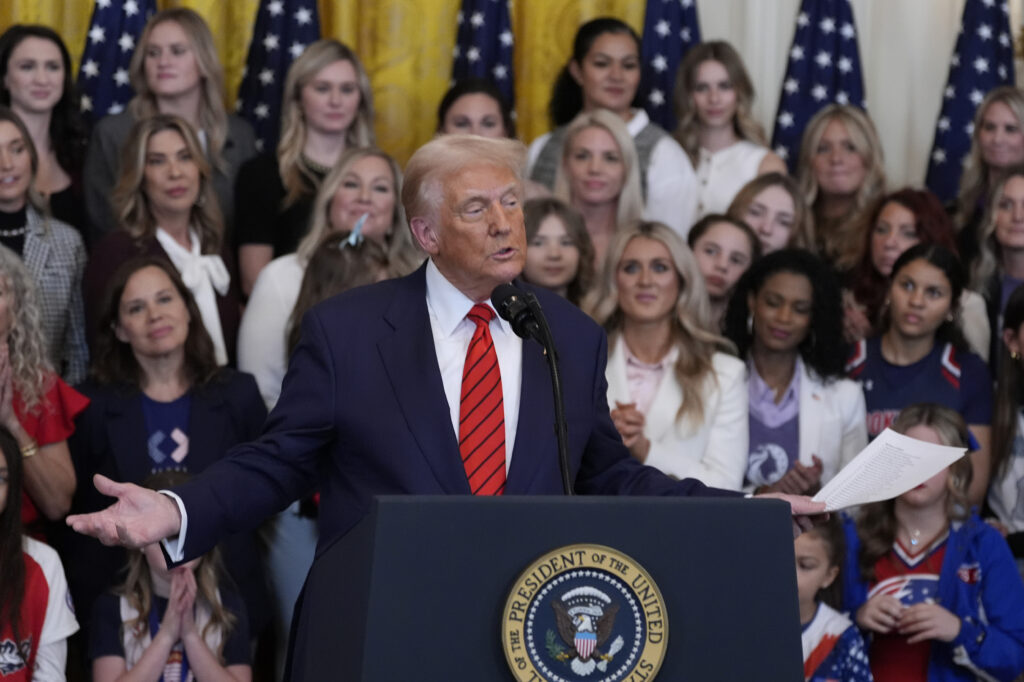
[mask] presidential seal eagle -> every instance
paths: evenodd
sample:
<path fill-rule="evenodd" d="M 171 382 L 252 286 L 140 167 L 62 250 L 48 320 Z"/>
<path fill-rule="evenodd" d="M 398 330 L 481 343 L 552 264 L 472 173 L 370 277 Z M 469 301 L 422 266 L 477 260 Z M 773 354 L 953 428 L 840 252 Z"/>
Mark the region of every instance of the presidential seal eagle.
<path fill-rule="evenodd" d="M 615 603 L 604 593 L 592 587 L 585 586 L 569 590 L 559 599 L 552 600 L 558 632 L 569 649 L 564 655 L 565 660 L 571 659 L 570 666 L 577 675 L 588 675 L 596 669 L 605 671 L 607 664 L 624 644 L 621 636 L 614 639 L 606 654 L 601 650 L 611 635 L 619 605 Z"/>

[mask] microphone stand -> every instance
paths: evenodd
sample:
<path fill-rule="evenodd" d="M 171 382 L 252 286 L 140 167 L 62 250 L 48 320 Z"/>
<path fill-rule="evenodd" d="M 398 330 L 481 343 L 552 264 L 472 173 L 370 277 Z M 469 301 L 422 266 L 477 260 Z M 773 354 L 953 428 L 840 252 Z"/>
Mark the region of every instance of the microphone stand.
<path fill-rule="evenodd" d="M 550 373 L 555 413 L 555 429 L 559 458 L 560 469 L 564 494 L 568 496 L 574 495 L 569 466 L 568 453 L 568 429 L 566 420 L 557 353 L 551 332 L 536 296 L 532 292 L 526 291 L 523 296 L 537 323 L 540 338 L 536 339 L 543 347 Z"/>

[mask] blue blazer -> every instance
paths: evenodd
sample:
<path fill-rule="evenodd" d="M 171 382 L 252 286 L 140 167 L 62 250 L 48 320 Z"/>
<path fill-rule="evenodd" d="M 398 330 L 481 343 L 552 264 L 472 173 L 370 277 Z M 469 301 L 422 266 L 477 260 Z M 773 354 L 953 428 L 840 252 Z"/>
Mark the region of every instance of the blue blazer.
<path fill-rule="evenodd" d="M 87 513 L 107 508 L 111 499 L 100 494 L 91 483 L 92 474 L 100 473 L 115 480 L 141 483 L 151 472 L 151 462 L 147 454 L 147 439 L 140 391 L 133 386 L 101 385 L 90 381 L 76 388 L 92 401 L 76 420 L 76 430 L 68 441 L 78 480 L 86 483 L 78 486 L 72 504 L 72 513 Z M 189 427 L 189 452 L 185 461 L 191 474 L 202 472 L 223 457 L 232 446 L 257 437 L 267 413 L 252 375 L 221 368 L 219 375 L 203 386 L 192 391 Z M 95 598 L 119 582 L 127 559 L 123 548 L 102 546 L 97 540 L 72 532 L 66 532 L 61 543 L 71 592 L 80 618 L 89 618 Z M 225 564 L 247 606 L 253 633 L 259 633 L 270 617 L 265 580 L 254 533 L 246 533 L 225 538 L 223 546 Z"/>
<path fill-rule="evenodd" d="M 347 532 L 368 513 L 375 495 L 414 494 L 470 494 L 442 383 L 426 307 L 425 265 L 411 275 L 352 290 L 314 307 L 303 319 L 301 342 L 293 354 L 280 397 L 259 440 L 238 447 L 200 477 L 174 489 L 184 502 L 189 521 L 184 546 L 185 559 L 201 554 L 225 534 L 249 528 L 320 485 L 320 550 Z M 607 406 L 605 372 L 607 344 L 603 330 L 568 302 L 543 290 L 536 290 L 558 346 L 568 422 L 571 473 L 579 494 L 728 495 L 733 493 L 711 489 L 692 479 L 676 481 L 630 457 L 611 420 Z M 522 382 L 518 428 L 506 484 L 506 495 L 562 494 L 549 377 L 541 347 L 532 341 L 523 343 Z"/>

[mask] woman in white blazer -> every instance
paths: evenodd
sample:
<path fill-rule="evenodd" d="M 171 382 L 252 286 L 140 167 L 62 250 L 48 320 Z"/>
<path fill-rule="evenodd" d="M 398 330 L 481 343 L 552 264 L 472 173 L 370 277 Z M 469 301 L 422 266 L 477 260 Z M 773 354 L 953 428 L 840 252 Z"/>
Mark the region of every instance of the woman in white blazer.
<path fill-rule="evenodd" d="M 737 490 L 742 486 L 747 456 L 747 410 L 745 368 L 741 361 L 729 354 L 732 345 L 711 330 L 710 307 L 704 283 L 691 251 L 677 234 L 662 223 L 642 222 L 620 229 L 610 247 L 599 286 L 584 300 L 583 308 L 608 330 L 610 346 L 607 374 L 610 413 L 625 443 L 636 458 L 677 478 L 694 477 L 711 486 Z"/>
<path fill-rule="evenodd" d="M 745 487 L 763 492 L 811 493 L 829 480 L 867 444 L 864 395 L 858 384 L 844 377 L 841 294 L 837 281 L 822 261 L 806 250 L 786 249 L 766 255 L 747 271 L 735 290 L 726 315 L 726 335 L 748 361 L 749 436 L 750 452 L 745 474 Z"/>

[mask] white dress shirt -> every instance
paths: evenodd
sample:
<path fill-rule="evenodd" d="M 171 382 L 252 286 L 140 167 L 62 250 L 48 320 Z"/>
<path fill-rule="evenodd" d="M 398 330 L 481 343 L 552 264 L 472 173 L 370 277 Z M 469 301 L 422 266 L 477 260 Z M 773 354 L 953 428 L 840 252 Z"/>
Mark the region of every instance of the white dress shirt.
<path fill-rule="evenodd" d="M 454 435 L 458 441 L 462 376 L 468 348 L 477 324 L 465 318 L 475 303 L 447 280 L 430 259 L 426 267 L 426 301 L 438 364 L 447 401 L 449 405 Z M 517 430 L 522 378 L 522 339 L 516 336 L 508 322 L 496 316 L 489 325 L 501 373 L 505 427 L 506 475 L 509 468 Z M 163 545 L 172 561 L 182 561 L 188 521 L 183 501 L 171 491 L 160 491 L 176 501 L 181 517 L 181 526 L 178 536 L 163 540 Z"/>

